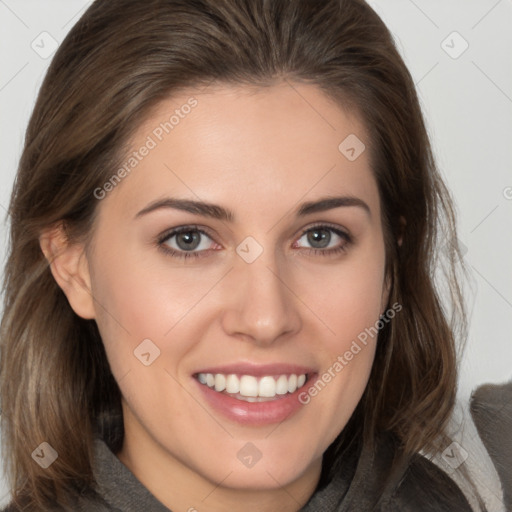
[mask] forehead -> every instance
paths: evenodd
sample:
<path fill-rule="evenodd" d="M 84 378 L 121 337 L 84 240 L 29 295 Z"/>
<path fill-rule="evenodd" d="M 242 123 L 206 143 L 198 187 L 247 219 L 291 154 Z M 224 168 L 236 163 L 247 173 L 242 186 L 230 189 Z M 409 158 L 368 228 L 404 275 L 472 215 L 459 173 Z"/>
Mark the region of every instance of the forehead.
<path fill-rule="evenodd" d="M 369 203 L 379 202 L 376 184 L 370 167 L 369 142 L 364 126 L 358 116 L 345 110 L 313 85 L 284 82 L 280 84 L 263 88 L 217 84 L 206 89 L 185 91 L 158 104 L 136 132 L 123 164 L 128 172 L 111 196 L 126 210 L 142 207 L 149 201 L 170 195 L 209 201 L 251 211 L 278 211 L 279 206 L 285 206 L 320 195 L 341 193 L 363 197 Z"/>

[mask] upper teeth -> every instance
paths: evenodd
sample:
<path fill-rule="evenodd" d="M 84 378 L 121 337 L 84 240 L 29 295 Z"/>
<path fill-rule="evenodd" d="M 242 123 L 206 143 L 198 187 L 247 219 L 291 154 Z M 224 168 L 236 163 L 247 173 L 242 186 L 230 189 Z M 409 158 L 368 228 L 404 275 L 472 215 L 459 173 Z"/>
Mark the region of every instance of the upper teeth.
<path fill-rule="evenodd" d="M 222 374 L 198 373 L 198 380 L 203 384 L 220 392 L 224 391 L 228 393 L 238 394 L 248 397 L 275 397 L 275 395 L 283 395 L 287 393 L 293 393 L 299 388 L 303 386 L 306 380 L 306 374 L 301 374 L 281 375 L 277 379 L 272 376 L 264 376 L 260 378 L 249 375 L 243 375 L 239 377 L 234 374 Z"/>

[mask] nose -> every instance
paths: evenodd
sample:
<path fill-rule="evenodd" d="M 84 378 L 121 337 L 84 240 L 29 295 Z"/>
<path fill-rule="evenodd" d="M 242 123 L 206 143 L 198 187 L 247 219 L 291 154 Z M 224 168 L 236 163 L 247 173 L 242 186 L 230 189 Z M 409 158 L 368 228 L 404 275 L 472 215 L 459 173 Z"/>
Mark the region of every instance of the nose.
<path fill-rule="evenodd" d="M 299 302 L 291 284 L 284 279 L 289 273 L 280 271 L 274 257 L 270 258 L 262 256 L 253 263 L 247 263 L 241 259 L 235 262 L 235 267 L 228 275 L 229 282 L 224 283 L 228 294 L 227 307 L 223 310 L 222 323 L 224 331 L 230 336 L 249 341 L 260 346 L 268 346 L 283 338 L 299 331 L 302 325 L 300 313 L 297 307 Z"/>

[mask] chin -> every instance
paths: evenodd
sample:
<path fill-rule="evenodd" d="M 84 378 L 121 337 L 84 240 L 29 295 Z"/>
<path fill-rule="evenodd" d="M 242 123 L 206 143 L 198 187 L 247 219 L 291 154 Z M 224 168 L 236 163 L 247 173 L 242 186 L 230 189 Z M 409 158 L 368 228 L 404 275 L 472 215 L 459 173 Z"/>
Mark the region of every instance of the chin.
<path fill-rule="evenodd" d="M 235 458 L 218 462 L 212 467 L 208 468 L 207 474 L 202 474 L 217 484 L 225 478 L 221 485 L 230 488 L 242 490 L 271 490 L 283 487 L 299 479 L 316 461 L 303 459 L 303 450 L 299 447 L 292 451 L 288 450 L 286 454 L 280 454 L 270 448 L 266 451 L 273 451 L 270 456 L 261 453 L 259 460 L 257 453 L 253 452 L 253 460 L 250 459 L 252 449 L 248 443 L 249 448 L 240 451 Z M 316 462 L 321 465 L 321 456 Z M 289 455 L 294 453 L 294 457 Z"/>

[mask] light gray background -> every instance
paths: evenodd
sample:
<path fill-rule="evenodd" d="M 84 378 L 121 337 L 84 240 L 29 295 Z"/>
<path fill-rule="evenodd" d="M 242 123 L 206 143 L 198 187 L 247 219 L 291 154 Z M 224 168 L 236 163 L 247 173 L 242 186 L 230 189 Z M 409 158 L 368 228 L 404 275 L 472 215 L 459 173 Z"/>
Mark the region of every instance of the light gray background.
<path fill-rule="evenodd" d="M 472 389 L 484 382 L 502 382 L 512 377 L 512 347 L 510 334 L 512 325 L 512 276 L 510 258 L 512 249 L 512 0 L 371 0 L 370 4 L 374 7 L 394 34 L 399 48 L 416 82 L 439 165 L 458 206 L 460 240 L 467 250 L 465 257 L 472 274 L 473 291 L 467 295 L 471 306 L 471 321 L 468 345 L 462 364 L 459 399 L 462 406 L 466 404 Z M 41 81 L 51 58 L 38 54 L 51 50 L 52 38 L 59 43 L 91 2 L 79 0 L 0 0 L 0 217 L 0 259 L 4 262 L 7 237 L 7 207 L 25 130 Z M 489 503 L 498 511 L 500 505 L 490 468 L 481 464 L 479 468 L 490 478 L 483 484 L 490 492 Z M 461 442 L 476 464 L 482 459 L 470 438 Z M 0 504 L 6 501 L 7 490 L 0 480 Z"/>

